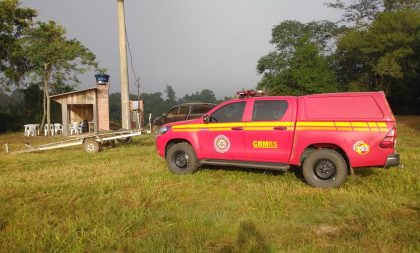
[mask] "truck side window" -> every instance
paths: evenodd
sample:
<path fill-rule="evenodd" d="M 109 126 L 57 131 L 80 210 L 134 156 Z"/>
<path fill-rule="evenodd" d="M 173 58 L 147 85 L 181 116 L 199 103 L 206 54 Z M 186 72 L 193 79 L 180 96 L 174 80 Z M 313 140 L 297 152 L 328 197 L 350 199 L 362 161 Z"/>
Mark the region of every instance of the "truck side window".
<path fill-rule="evenodd" d="M 252 116 L 252 121 L 276 121 L 281 119 L 287 110 L 288 106 L 288 102 L 284 100 L 259 100 L 254 102 L 254 104 Z"/>
<path fill-rule="evenodd" d="M 179 111 L 178 116 L 181 118 L 186 118 L 187 115 L 189 111 L 189 107 L 187 106 L 181 106 Z"/>
<path fill-rule="evenodd" d="M 179 107 L 176 107 L 172 109 L 167 113 L 167 117 L 169 118 L 173 118 L 177 116 L 176 115 L 178 114 Z"/>
<path fill-rule="evenodd" d="M 214 105 L 209 104 L 211 105 L 202 104 L 204 105 L 196 105 L 192 106 L 191 110 L 191 114 L 204 114 L 216 106 Z"/>
<path fill-rule="evenodd" d="M 210 117 L 210 122 L 238 122 L 242 121 L 242 117 L 245 109 L 246 102 L 236 102 L 238 103 L 234 103 L 228 104 L 223 106 L 213 113 Z"/>

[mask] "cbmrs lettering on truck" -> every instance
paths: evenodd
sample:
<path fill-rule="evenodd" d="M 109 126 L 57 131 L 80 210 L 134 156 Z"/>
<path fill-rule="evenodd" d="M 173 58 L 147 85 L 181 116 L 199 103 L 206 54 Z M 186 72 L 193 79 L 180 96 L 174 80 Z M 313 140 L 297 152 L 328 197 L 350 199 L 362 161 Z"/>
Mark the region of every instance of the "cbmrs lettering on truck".
<path fill-rule="evenodd" d="M 280 170 L 288 170 L 291 165 L 301 167 L 306 182 L 315 187 L 330 188 L 339 186 L 344 183 L 350 170 L 362 167 L 388 167 L 399 165 L 400 159 L 395 149 L 397 134 L 396 121 L 383 92 L 361 92 L 322 94 L 302 96 L 258 96 L 252 91 L 238 92 L 239 98 L 220 104 L 198 119 L 167 124 L 162 126 L 158 132 L 156 144 L 159 155 L 166 159 L 169 170 L 176 174 L 186 174 L 195 172 L 202 165 L 228 166 Z"/>

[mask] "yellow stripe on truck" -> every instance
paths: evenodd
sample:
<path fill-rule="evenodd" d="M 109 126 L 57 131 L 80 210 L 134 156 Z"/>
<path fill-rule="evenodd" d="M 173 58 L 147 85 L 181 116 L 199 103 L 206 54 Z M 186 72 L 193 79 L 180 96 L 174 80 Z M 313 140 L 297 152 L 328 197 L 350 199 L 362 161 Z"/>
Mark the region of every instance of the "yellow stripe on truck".
<path fill-rule="evenodd" d="M 340 127 L 351 127 L 351 123 L 349 122 L 335 122 L 335 126 Z"/>
<path fill-rule="evenodd" d="M 218 123 L 198 124 L 176 125 L 172 128 L 174 132 L 194 132 L 202 130 L 211 131 L 231 131 L 233 127 L 241 127 L 245 130 L 250 131 L 270 131 L 274 130 L 274 127 L 286 127 L 286 130 L 293 130 L 294 122 L 275 122 L 271 121 L 269 122 L 240 122 Z M 307 122 L 296 122 L 296 131 L 346 131 L 369 132 L 385 132 L 389 131 L 386 122 L 353 122 L 315 121 Z"/>
<path fill-rule="evenodd" d="M 334 127 L 334 122 L 296 122 L 296 126 L 303 127 L 307 126 L 314 127 Z"/>

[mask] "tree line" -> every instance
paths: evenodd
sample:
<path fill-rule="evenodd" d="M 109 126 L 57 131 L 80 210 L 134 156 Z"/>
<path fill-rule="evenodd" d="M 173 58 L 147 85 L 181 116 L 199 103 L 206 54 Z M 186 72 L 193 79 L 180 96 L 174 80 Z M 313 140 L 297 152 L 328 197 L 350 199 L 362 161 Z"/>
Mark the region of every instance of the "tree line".
<path fill-rule="evenodd" d="M 315 93 L 346 91 L 373 91 L 380 90 L 384 91 L 394 112 L 398 114 L 420 114 L 420 108 L 420 9 L 420 0 L 363 0 L 345 1 L 338 0 L 327 3 L 328 7 L 343 10 L 343 17 L 339 22 L 321 21 L 315 21 L 307 23 L 291 20 L 284 21 L 273 28 L 271 43 L 276 49 L 260 58 L 257 65 L 257 71 L 263 77 L 258 85 L 258 89 L 264 89 L 269 95 L 301 95 Z"/>
<path fill-rule="evenodd" d="M 217 99 L 213 91 L 206 89 L 189 94 L 185 94 L 183 97 L 177 98 L 176 93 L 174 89 L 171 85 L 166 85 L 166 89 L 162 92 L 146 93 L 141 94 L 141 98 L 144 104 L 144 114 L 146 126 L 148 123 L 148 115 L 152 113 L 152 120 L 157 117 L 168 111 L 172 106 L 183 103 L 194 102 L 201 102 L 218 104 L 232 98 L 226 97 L 222 99 Z M 112 93 L 109 98 L 110 118 L 112 127 L 117 129 L 120 127 L 121 117 L 121 98 L 120 93 Z M 130 94 L 130 100 L 138 101 L 138 95 Z"/>

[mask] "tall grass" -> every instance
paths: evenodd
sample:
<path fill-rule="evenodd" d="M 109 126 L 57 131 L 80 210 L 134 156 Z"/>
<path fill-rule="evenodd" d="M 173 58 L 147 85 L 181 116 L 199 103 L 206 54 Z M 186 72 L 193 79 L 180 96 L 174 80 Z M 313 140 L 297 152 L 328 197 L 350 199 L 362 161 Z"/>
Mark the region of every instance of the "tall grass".
<path fill-rule="evenodd" d="M 420 252 L 420 185 L 419 181 L 420 147 L 420 117 L 401 117 L 398 126 L 398 150 L 401 154 L 404 168 L 387 170 L 374 168 L 360 169 L 341 188 L 330 190 L 312 188 L 303 182 L 299 172 L 280 173 L 276 172 L 232 169 L 216 167 L 204 167 L 193 175 L 177 176 L 169 173 L 164 160 L 156 155 L 153 136 L 139 136 L 132 143 L 118 146 L 93 155 L 87 154 L 79 147 L 33 153 L 14 155 L 0 154 L 0 252 L 345 252 Z M 0 144 L 10 143 L 11 149 L 22 148 L 25 140 L 37 144 L 51 140 L 44 137 L 25 138 L 22 133 L 0 135 Z"/>

